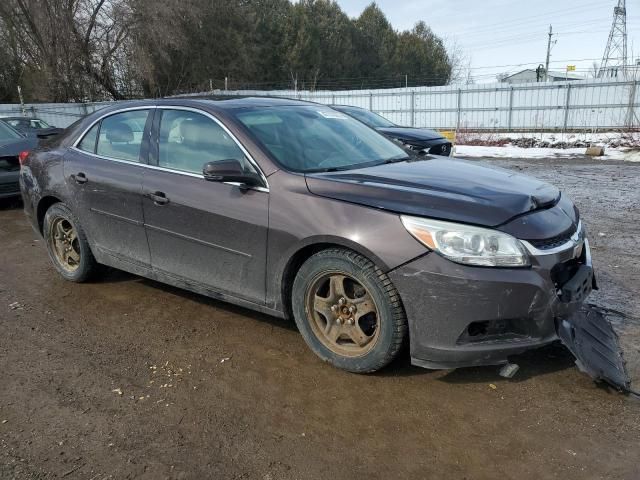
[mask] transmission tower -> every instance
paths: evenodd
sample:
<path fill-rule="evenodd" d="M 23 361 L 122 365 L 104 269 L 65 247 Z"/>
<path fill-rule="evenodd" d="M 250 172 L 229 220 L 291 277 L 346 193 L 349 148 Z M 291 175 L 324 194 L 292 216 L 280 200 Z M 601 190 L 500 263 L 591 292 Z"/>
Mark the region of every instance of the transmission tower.
<path fill-rule="evenodd" d="M 614 16 L 611 30 L 598 74 L 598 78 L 607 77 L 624 77 L 627 64 L 627 42 L 626 19 L 626 0 L 618 0 L 618 4 L 614 9 Z"/>

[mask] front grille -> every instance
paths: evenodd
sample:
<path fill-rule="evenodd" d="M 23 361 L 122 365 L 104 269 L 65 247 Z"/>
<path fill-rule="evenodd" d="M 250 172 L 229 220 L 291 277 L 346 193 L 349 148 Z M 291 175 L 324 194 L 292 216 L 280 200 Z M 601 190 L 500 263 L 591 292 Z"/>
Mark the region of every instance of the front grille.
<path fill-rule="evenodd" d="M 587 252 L 584 248 L 579 256 L 557 264 L 550 270 L 550 276 L 562 301 L 580 301 L 584 300 L 595 286 L 591 266 L 587 264 Z"/>
<path fill-rule="evenodd" d="M 572 226 L 571 228 L 559 235 L 547 239 L 537 240 L 529 240 L 528 242 L 535 247 L 541 250 L 547 250 L 555 248 L 563 245 L 569 241 L 576 231 L 576 227 Z"/>

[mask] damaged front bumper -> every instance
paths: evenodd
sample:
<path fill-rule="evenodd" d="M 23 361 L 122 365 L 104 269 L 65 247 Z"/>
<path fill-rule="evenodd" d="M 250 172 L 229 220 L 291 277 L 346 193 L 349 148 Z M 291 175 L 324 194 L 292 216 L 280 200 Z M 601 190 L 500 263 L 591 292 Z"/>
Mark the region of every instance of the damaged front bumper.
<path fill-rule="evenodd" d="M 532 255 L 532 268 L 518 269 L 473 267 L 454 263 L 435 253 L 430 253 L 389 273 L 403 300 L 409 323 L 412 364 L 427 368 L 444 369 L 472 366 L 505 364 L 509 356 L 546 345 L 559 339 L 558 326 L 577 312 L 595 284 L 588 241 L 567 247 Z"/>

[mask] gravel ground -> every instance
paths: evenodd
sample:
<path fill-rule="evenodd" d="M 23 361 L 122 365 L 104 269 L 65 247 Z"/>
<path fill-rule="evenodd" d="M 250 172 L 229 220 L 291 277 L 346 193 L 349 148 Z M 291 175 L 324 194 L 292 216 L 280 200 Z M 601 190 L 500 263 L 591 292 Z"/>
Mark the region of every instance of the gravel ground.
<path fill-rule="evenodd" d="M 597 385 L 576 369 L 566 349 L 555 345 L 516 358 L 522 370 L 511 380 L 501 379 L 493 367 L 434 372 L 411 367 L 406 355 L 377 375 L 359 376 L 342 372 L 321 363 L 305 346 L 294 325 L 113 270 L 95 283 L 71 284 L 59 278 L 50 265 L 43 245 L 27 224 L 19 207 L 5 202 L 0 207 L 0 425 L 0 478 L 32 479 L 209 478 L 258 479 L 447 478 L 464 479 L 639 479 L 640 402 Z M 639 378 L 640 268 L 636 245 L 640 234 L 640 165 L 580 160 L 497 160 L 490 163 L 528 173 L 559 185 L 576 201 L 589 228 L 600 289 L 590 301 L 610 310 L 634 378 Z"/>

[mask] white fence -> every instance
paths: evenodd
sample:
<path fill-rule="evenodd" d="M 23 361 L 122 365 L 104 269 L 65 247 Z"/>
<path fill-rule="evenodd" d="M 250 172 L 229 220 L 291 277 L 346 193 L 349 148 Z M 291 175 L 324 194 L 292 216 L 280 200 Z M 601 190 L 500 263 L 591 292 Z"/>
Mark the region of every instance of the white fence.
<path fill-rule="evenodd" d="M 640 128 L 638 117 L 640 110 L 640 81 L 619 81 L 593 80 L 549 83 L 536 83 L 513 85 L 503 83 L 478 85 L 342 91 L 216 91 L 201 94 L 274 96 L 293 98 L 327 104 L 341 104 L 363 107 L 381 114 L 397 124 L 428 128 L 509 131 L 558 131 L 577 130 L 592 131 L 631 128 Z M 85 104 L 25 104 L 26 115 L 39 117 L 57 126 L 65 127 L 77 119 L 104 106 L 109 103 Z M 0 115 L 21 115 L 21 106 L 14 105 L 0 105 Z"/>
<path fill-rule="evenodd" d="M 328 104 L 341 104 L 362 107 L 373 111 L 400 125 L 446 129 L 459 129 L 511 131 L 525 131 L 601 130 L 639 127 L 638 114 L 640 110 L 640 81 L 615 82 L 594 80 L 511 85 L 502 83 L 477 85 L 373 90 L 362 90 L 331 92 L 287 91 L 222 91 L 214 93 L 228 95 L 261 95 L 294 98 Z"/>
<path fill-rule="evenodd" d="M 13 116 L 20 116 L 24 114 L 30 117 L 37 117 L 52 125 L 59 127 L 66 127 L 82 117 L 99 109 L 112 104 L 112 102 L 100 102 L 98 103 L 53 103 L 27 104 L 23 107 L 19 104 L 0 104 L 0 117 Z"/>

